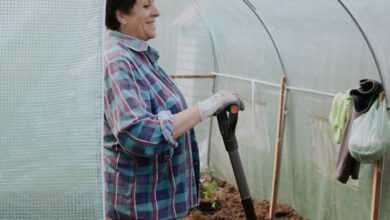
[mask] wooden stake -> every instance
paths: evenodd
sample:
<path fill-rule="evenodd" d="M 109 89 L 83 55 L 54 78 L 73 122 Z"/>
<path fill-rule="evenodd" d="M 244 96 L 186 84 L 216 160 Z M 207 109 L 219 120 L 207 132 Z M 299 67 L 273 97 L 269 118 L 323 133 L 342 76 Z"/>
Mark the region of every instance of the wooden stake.
<path fill-rule="evenodd" d="M 378 160 L 374 165 L 373 176 L 372 187 L 372 191 L 371 210 L 371 215 L 370 220 L 378 220 L 379 210 L 380 195 L 381 187 L 382 166 L 382 160 Z"/>
<path fill-rule="evenodd" d="M 278 115 L 277 128 L 277 133 L 275 145 L 274 162 L 273 172 L 272 187 L 272 195 L 270 205 L 269 215 L 269 219 L 273 220 L 274 218 L 275 211 L 277 202 L 278 192 L 279 181 L 280 169 L 280 164 L 283 141 L 284 136 L 285 106 L 286 82 L 286 78 L 287 77 L 283 76 L 280 82 L 281 86 L 280 88 L 279 105 Z"/>

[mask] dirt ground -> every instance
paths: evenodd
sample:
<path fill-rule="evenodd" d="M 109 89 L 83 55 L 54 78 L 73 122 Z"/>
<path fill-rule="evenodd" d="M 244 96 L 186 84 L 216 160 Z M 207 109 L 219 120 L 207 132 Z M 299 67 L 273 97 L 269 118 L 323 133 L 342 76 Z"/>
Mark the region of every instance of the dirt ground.
<path fill-rule="evenodd" d="M 209 176 L 203 176 L 201 180 L 201 201 L 199 207 L 193 210 L 185 220 L 245 220 L 245 215 L 241 203 L 240 195 L 235 187 L 223 181 L 217 181 Z M 275 215 L 276 216 L 275 220 L 308 220 L 301 217 L 290 207 L 286 204 L 282 204 L 277 207 Z M 257 220 L 268 220 L 269 201 L 264 200 L 262 201 L 254 201 L 254 207 L 256 212 Z"/>

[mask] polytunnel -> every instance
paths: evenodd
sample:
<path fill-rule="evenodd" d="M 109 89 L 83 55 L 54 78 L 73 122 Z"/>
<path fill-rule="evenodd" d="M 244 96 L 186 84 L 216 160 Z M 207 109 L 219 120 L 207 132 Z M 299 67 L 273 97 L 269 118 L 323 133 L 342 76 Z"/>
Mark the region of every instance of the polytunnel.
<path fill-rule="evenodd" d="M 384 0 L 298 0 L 294 1 L 274 0 L 172 0 L 156 2 L 161 14 L 157 22 L 158 35 L 151 43 L 160 53 L 159 63 L 174 79 L 190 103 L 195 103 L 220 90 L 230 90 L 238 92 L 244 101 L 246 109 L 239 114 L 237 137 L 240 146 L 239 150 L 252 196 L 257 199 L 271 199 L 280 84 L 281 77 L 286 76 L 287 82 L 283 146 L 281 156 L 278 202 L 288 203 L 303 216 L 313 220 L 363 220 L 371 218 L 371 209 L 373 164 L 361 165 L 359 179 L 342 184 L 335 177 L 339 145 L 333 141 L 333 132 L 328 121 L 332 100 L 336 93 L 358 87 L 359 80 L 367 78 L 377 80 L 384 85 L 387 96 L 390 96 L 390 42 L 390 31 L 386 28 L 390 23 L 389 2 Z M 102 135 L 103 131 L 103 74 L 104 2 L 95 0 L 71 1 L 58 0 L 54 1 L 42 0 L 18 1 L 0 0 L 0 136 L 0 219 L 8 220 L 27 219 L 67 219 L 71 220 L 103 219 Z M 196 130 L 200 149 L 202 171 L 209 171 L 218 178 L 234 183 L 234 176 L 215 119 L 204 121 Z M 390 219 L 389 158 L 387 154 L 383 160 L 378 220 Z"/>

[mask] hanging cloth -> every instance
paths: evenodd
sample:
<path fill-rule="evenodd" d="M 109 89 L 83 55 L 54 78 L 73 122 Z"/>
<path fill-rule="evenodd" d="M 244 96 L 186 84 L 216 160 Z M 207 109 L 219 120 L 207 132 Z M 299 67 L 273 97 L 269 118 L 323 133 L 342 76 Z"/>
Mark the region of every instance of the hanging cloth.
<path fill-rule="evenodd" d="M 338 144 L 340 144 L 344 132 L 348 121 L 351 115 L 350 113 L 352 108 L 352 98 L 349 94 L 349 92 L 347 93 L 338 93 L 334 98 L 332 103 L 331 110 L 329 116 L 329 122 L 334 132 L 334 141 Z"/>
<path fill-rule="evenodd" d="M 368 111 L 383 89 L 382 85 L 378 82 L 374 80 L 366 79 L 362 79 L 359 83 L 360 87 L 358 89 L 354 89 L 349 92 L 352 98 L 353 108 L 351 112 L 350 111 L 351 116 L 347 123 L 345 131 L 343 134 L 336 166 L 336 178 L 342 183 L 346 183 L 350 177 L 353 179 L 358 179 L 359 175 L 360 163 L 353 158 L 349 152 L 348 146 L 352 121 L 357 118 L 362 114 Z"/>

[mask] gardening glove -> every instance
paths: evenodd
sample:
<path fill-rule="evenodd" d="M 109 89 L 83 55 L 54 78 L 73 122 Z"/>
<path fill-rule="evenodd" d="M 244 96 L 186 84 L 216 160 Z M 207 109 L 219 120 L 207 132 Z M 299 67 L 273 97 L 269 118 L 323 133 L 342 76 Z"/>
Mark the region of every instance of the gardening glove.
<path fill-rule="evenodd" d="M 232 93 L 232 92 L 221 90 L 223 91 L 219 91 L 210 97 L 205 100 L 198 103 L 198 106 L 201 118 L 202 121 L 207 118 L 213 115 L 215 115 L 224 110 L 230 105 L 234 105 L 233 104 L 238 106 L 240 110 L 244 110 L 244 105 L 242 101 L 239 97 L 237 93 Z"/>

